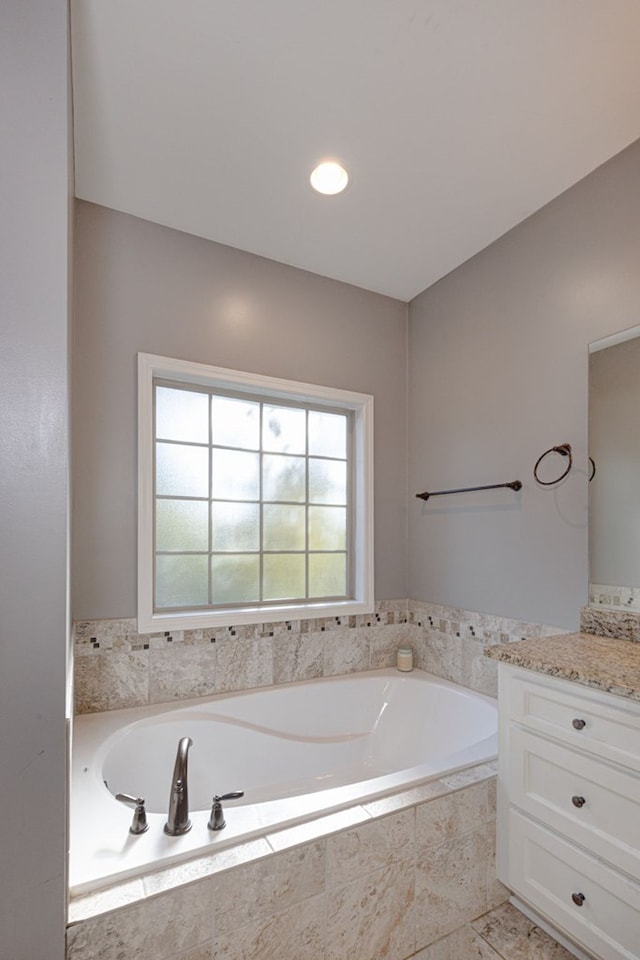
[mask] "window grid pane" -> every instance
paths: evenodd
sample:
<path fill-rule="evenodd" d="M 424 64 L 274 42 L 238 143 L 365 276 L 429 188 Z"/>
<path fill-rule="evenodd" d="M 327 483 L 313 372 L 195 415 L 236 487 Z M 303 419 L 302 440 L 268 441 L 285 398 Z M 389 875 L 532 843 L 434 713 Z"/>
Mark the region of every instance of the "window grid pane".
<path fill-rule="evenodd" d="M 157 541 L 155 545 L 156 608 L 179 610 L 193 604 L 185 597 L 185 603 L 167 606 L 169 596 L 176 598 L 179 590 L 168 590 L 166 582 L 168 557 L 177 556 L 206 559 L 207 598 L 204 603 L 213 610 L 235 605 L 258 606 L 285 600 L 293 603 L 311 600 L 347 599 L 350 594 L 351 540 L 351 415 L 347 412 L 327 411 L 308 405 L 239 397 L 257 410 L 259 447 L 251 464 L 245 431 L 234 446 L 231 431 L 217 429 L 222 442 L 214 443 L 215 399 L 228 400 L 226 393 L 198 388 L 199 392 L 208 392 L 208 445 L 187 443 L 185 447 L 202 451 L 195 458 L 202 467 L 194 482 L 192 469 L 184 494 L 157 488 L 163 478 L 154 471 L 156 513 L 164 499 L 204 505 L 202 494 L 204 456 L 206 452 L 208 498 L 207 554 L 193 548 L 193 542 L 180 546 L 178 534 L 173 534 L 169 552 Z M 233 514 L 243 515 L 243 508 L 258 508 L 257 550 L 241 531 L 234 550 Z M 336 439 L 325 436 L 318 450 L 317 423 L 336 424 Z M 220 518 L 226 517 L 226 550 L 220 548 Z M 216 456 L 226 467 L 226 477 L 216 479 Z M 315 417 L 316 440 L 311 454 L 310 417 Z M 345 525 L 344 536 L 332 529 L 338 514 Z M 160 569 L 164 570 L 162 598 L 158 595 Z M 325 518 L 330 526 L 319 534 Z M 293 434 L 288 438 L 286 425 L 290 424 Z M 251 577 L 256 577 L 257 588 L 251 586 Z M 335 592 L 322 593 L 324 587 Z M 155 450 L 160 439 L 156 433 Z M 175 446 L 183 446 L 176 437 Z"/>

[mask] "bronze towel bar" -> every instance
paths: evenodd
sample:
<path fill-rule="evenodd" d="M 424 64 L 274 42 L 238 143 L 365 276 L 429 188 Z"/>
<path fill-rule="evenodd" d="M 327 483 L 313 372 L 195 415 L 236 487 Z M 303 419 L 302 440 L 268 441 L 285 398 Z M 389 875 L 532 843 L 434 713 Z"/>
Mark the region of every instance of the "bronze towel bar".
<path fill-rule="evenodd" d="M 509 488 L 518 492 L 522 487 L 522 483 L 518 480 L 511 482 L 487 485 L 468 488 L 462 488 L 431 492 L 425 492 L 417 494 L 416 497 L 426 501 L 432 496 L 436 496 L 461 493 L 503 488 Z"/>

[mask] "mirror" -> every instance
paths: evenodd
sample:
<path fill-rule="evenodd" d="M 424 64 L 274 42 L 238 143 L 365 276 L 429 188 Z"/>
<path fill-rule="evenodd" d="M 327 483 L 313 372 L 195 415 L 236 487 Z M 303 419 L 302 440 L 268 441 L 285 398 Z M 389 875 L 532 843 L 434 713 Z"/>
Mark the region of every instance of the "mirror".
<path fill-rule="evenodd" d="M 589 452 L 595 464 L 595 474 L 589 488 L 589 555 L 590 583 L 589 596 L 591 605 L 640 612 L 640 327 L 635 327 L 618 334 L 592 343 L 589 348 Z"/>

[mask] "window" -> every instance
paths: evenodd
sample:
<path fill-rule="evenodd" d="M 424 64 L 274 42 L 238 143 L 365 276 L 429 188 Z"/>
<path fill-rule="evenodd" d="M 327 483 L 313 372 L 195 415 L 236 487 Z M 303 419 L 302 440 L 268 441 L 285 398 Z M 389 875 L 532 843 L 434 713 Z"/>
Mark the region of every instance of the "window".
<path fill-rule="evenodd" d="M 372 396 L 139 354 L 139 460 L 138 629 L 143 632 L 371 612 L 373 606 L 372 479 Z"/>

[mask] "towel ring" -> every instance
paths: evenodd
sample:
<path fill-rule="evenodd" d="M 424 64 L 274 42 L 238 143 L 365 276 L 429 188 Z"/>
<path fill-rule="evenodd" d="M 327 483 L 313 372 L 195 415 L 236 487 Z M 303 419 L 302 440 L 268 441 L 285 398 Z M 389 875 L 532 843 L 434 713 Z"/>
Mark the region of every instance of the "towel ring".
<path fill-rule="evenodd" d="M 556 484 L 566 477 L 573 465 L 573 460 L 571 446 L 568 442 L 553 447 L 543 453 L 538 459 L 534 467 L 533 474 L 536 481 L 541 485 L 547 486 Z M 553 452 L 568 457 L 568 465 L 562 474 L 558 477 L 549 481 L 544 481 L 539 478 L 537 472 L 539 466 L 543 459 Z"/>
<path fill-rule="evenodd" d="M 591 471 L 588 478 L 588 479 L 590 483 L 593 479 L 596 473 L 596 467 L 594 459 L 592 457 L 588 457 L 591 467 Z"/>

